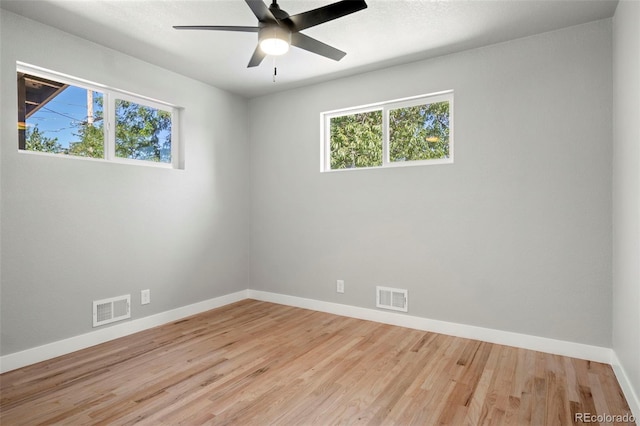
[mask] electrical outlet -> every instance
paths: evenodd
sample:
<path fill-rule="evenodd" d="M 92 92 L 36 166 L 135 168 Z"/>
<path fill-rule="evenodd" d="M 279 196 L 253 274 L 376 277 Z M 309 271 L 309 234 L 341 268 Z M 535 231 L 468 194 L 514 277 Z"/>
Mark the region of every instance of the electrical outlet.
<path fill-rule="evenodd" d="M 148 289 L 146 290 L 142 290 L 141 293 L 141 303 L 142 305 L 149 304 L 150 302 L 150 290 Z"/>
<path fill-rule="evenodd" d="M 337 293 L 344 293 L 344 280 L 337 280 L 336 283 L 336 289 Z"/>

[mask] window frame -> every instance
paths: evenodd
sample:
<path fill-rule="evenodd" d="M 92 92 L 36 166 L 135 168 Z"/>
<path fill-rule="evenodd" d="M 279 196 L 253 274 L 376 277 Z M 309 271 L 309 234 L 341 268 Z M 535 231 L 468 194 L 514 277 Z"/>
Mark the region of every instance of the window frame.
<path fill-rule="evenodd" d="M 321 172 L 333 172 L 401 167 L 447 164 L 454 164 L 454 90 L 447 90 L 439 92 L 386 101 L 365 105 L 329 111 L 321 113 Z M 398 109 L 430 104 L 446 101 L 449 103 L 449 158 L 420 160 L 396 161 L 390 161 L 390 139 L 389 116 L 390 111 Z M 331 119 L 334 118 L 372 111 L 382 111 L 382 164 L 378 166 L 331 169 Z"/>
<path fill-rule="evenodd" d="M 172 104 L 130 92 L 110 87 L 106 85 L 93 82 L 36 66 L 16 61 L 16 72 L 28 74 L 87 90 L 101 93 L 103 97 L 104 145 L 104 156 L 100 158 L 32 151 L 18 147 L 20 153 L 95 161 L 104 161 L 123 164 L 130 164 L 166 168 L 181 169 L 182 160 L 180 156 L 181 151 L 179 136 L 179 127 L 180 107 Z M 147 160 L 116 157 L 116 128 L 115 105 L 117 99 L 135 103 L 144 106 L 171 113 L 171 162 L 158 162 Z"/>

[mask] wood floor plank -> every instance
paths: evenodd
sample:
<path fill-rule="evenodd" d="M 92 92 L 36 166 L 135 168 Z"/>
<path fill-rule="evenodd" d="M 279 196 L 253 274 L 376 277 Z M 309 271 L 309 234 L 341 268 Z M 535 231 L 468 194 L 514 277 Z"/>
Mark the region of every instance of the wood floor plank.
<path fill-rule="evenodd" d="M 85 425 L 197 425 L 201 424 L 230 425 L 330 425 L 335 424 L 440 425 L 562 425 L 574 423 L 576 413 L 623 415 L 631 412 L 609 365 L 387 325 L 253 300 L 246 300 L 51 360 L 0 375 L 0 423 L 8 425 L 62 424 Z"/>

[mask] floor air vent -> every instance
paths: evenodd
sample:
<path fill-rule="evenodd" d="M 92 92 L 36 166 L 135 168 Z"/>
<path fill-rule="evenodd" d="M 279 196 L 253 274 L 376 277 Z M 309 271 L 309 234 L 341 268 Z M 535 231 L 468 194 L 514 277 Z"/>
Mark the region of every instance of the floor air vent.
<path fill-rule="evenodd" d="M 95 327 L 129 318 L 131 317 L 130 306 L 130 295 L 126 295 L 97 301 L 93 301 L 93 327 Z"/>
<path fill-rule="evenodd" d="M 399 289 L 376 286 L 377 298 L 376 307 L 399 311 L 408 312 L 408 290 L 404 289 Z"/>

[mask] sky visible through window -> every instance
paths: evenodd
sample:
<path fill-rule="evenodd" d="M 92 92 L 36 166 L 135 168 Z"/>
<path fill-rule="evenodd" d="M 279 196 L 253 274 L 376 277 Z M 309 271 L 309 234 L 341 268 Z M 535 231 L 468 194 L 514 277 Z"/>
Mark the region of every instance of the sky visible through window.
<path fill-rule="evenodd" d="M 28 118 L 26 122 L 27 127 L 31 132 L 36 125 L 40 131 L 48 138 L 57 138 L 59 144 L 64 148 L 69 148 L 70 142 L 75 142 L 79 140 L 78 133 L 80 126 L 87 122 L 88 115 L 87 100 L 87 90 L 74 86 L 69 86 Z M 95 120 L 98 121 L 102 118 L 102 111 L 101 102 L 102 94 L 94 91 L 93 114 Z"/>
<path fill-rule="evenodd" d="M 174 121 L 177 116 L 177 109 L 161 102 L 107 88 L 81 84 L 75 85 L 71 76 L 60 82 L 55 75 L 49 75 L 45 72 L 32 74 L 29 68 L 17 70 L 18 107 L 18 146 L 20 150 L 77 157 L 103 159 L 108 161 L 129 160 L 153 162 L 174 165 L 175 141 L 171 140 L 177 133 Z"/>
<path fill-rule="evenodd" d="M 26 149 L 31 150 L 59 153 L 85 157 L 105 158 L 105 143 L 103 107 L 106 100 L 103 93 L 69 85 L 52 98 L 41 101 L 39 108 L 26 119 Z M 115 106 L 114 129 L 112 137 L 115 137 L 115 157 L 171 163 L 171 112 L 131 101 L 125 101 L 115 96 L 109 101 Z"/>

